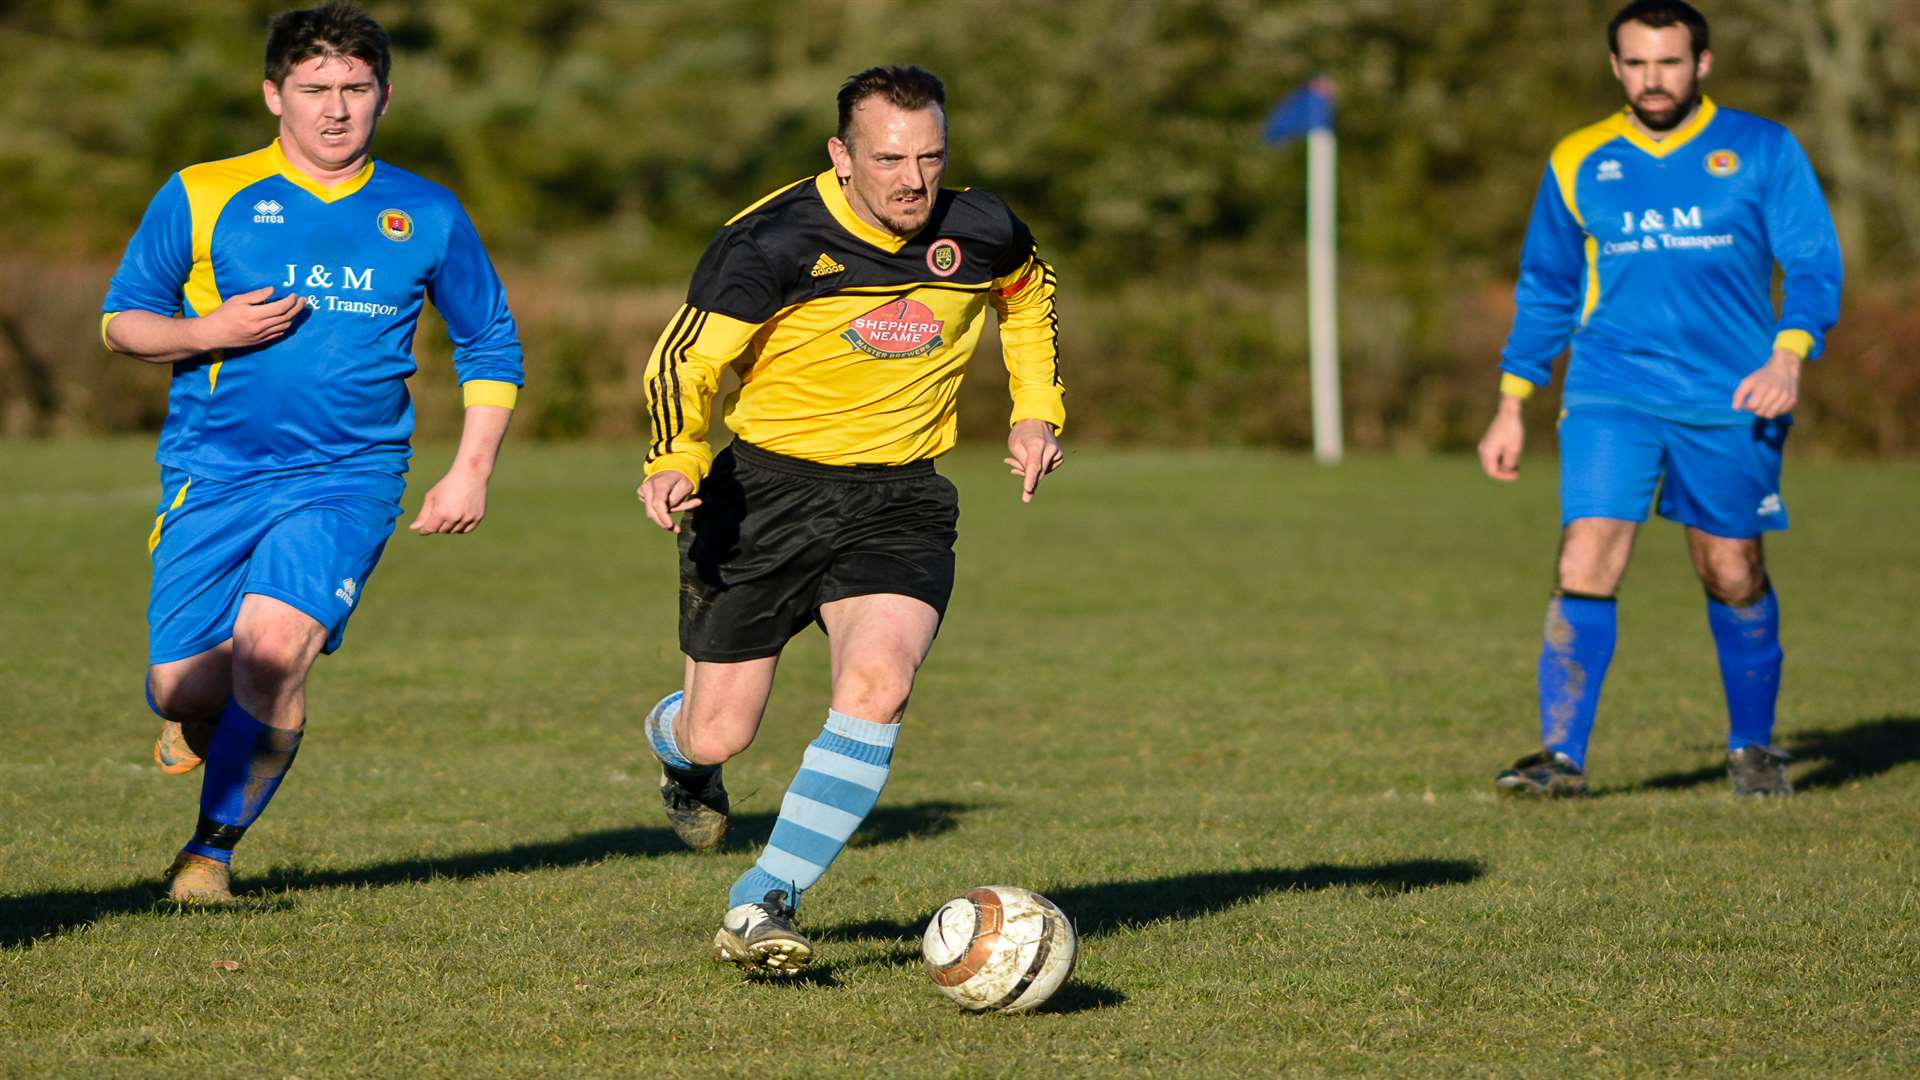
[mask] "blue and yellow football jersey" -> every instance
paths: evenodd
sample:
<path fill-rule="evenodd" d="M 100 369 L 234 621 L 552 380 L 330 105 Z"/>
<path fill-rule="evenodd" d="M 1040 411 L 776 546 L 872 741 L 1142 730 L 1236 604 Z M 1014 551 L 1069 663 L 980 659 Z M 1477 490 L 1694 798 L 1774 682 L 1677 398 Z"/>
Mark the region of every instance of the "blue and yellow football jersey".
<path fill-rule="evenodd" d="M 423 300 L 430 298 L 446 321 L 467 403 L 511 407 L 523 380 L 522 353 L 502 284 L 462 206 L 449 190 L 384 162 L 370 160 L 358 174 L 334 185 L 324 186 L 291 166 L 276 143 L 241 157 L 191 166 L 172 176 L 153 199 L 112 281 L 103 308 L 102 333 L 114 315 L 130 310 L 205 317 L 229 297 L 267 286 L 304 296 L 307 306 L 286 336 L 263 346 L 223 351 L 174 363 L 168 415 L 158 446 L 159 463 L 195 475 L 232 481 L 270 471 L 330 464 L 404 471 L 414 416 L 405 380 L 416 370 L 411 348 Z"/>
<path fill-rule="evenodd" d="M 1548 383 L 1553 360 L 1572 341 L 1563 404 L 1623 404 L 1677 421 L 1710 424 L 1752 421 L 1730 405 L 1737 383 L 1764 364 L 1775 346 L 1817 358 L 1838 315 L 1843 266 L 1832 220 L 1811 165 L 1790 132 L 1774 122 L 1704 100 L 1693 118 L 1658 142 L 1637 130 L 1627 109 L 1564 138 L 1554 151 L 1533 207 L 1516 292 L 1518 310 L 1500 365 L 1512 390 L 1514 378 L 1536 386 Z M 1784 270 L 1783 304 L 1776 315 L 1770 292 L 1774 263 Z"/>

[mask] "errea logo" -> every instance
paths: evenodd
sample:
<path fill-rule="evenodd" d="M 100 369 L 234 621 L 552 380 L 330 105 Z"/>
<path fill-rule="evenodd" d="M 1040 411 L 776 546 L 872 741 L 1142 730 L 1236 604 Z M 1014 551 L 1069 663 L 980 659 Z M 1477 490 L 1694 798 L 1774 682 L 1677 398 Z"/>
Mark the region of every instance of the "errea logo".
<path fill-rule="evenodd" d="M 1784 510 L 1783 502 L 1777 493 L 1770 493 L 1763 498 L 1756 510 L 1757 516 L 1773 516 L 1781 514 Z"/>
<path fill-rule="evenodd" d="M 354 605 L 357 595 L 357 582 L 352 578 L 347 578 L 342 581 L 340 588 L 335 590 L 335 596 L 349 607 Z"/>
<path fill-rule="evenodd" d="M 253 222 L 267 224 L 281 224 L 285 221 L 282 204 L 270 199 L 264 199 L 253 204 L 254 215 Z"/>
<path fill-rule="evenodd" d="M 1596 180 L 1602 182 L 1623 180 L 1622 163 L 1616 159 L 1607 159 L 1599 163 L 1596 174 Z"/>

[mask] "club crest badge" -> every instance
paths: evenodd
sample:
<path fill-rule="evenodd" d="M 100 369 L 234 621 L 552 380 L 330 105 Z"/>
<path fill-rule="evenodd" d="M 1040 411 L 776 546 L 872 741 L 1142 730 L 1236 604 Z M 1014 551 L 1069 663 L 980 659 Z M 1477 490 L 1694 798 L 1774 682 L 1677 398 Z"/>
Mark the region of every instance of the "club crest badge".
<path fill-rule="evenodd" d="M 943 278 L 950 277 L 958 271 L 964 260 L 958 243 L 951 239 L 940 239 L 929 247 L 926 259 L 929 269 L 936 275 Z"/>
<path fill-rule="evenodd" d="M 856 349 L 878 358 L 895 359 L 927 355 L 944 343 L 941 334 L 945 324 L 927 306 L 913 299 L 903 297 L 888 302 L 853 320 L 841 337 Z"/>
<path fill-rule="evenodd" d="M 1704 159 L 1704 166 L 1707 172 L 1716 177 L 1725 178 L 1735 175 L 1741 167 L 1741 158 L 1732 150 L 1723 149 L 1710 152 Z"/>
<path fill-rule="evenodd" d="M 397 242 L 405 242 L 411 239 L 414 231 L 413 221 L 409 214 L 400 209 L 387 209 L 380 212 L 378 219 L 379 231 L 388 239 Z"/>

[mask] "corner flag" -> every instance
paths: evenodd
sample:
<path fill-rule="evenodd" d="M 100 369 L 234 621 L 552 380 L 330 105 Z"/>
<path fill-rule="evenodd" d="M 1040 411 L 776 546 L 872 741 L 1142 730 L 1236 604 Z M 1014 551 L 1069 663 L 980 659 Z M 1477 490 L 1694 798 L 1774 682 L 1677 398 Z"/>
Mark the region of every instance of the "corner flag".
<path fill-rule="evenodd" d="M 1333 88 L 1330 80 L 1321 76 L 1300 87 L 1279 102 L 1268 116 L 1263 134 L 1266 142 L 1278 144 L 1303 137 L 1314 131 L 1331 130 L 1333 126 Z"/>
<path fill-rule="evenodd" d="M 1308 145 L 1308 320 L 1314 456 L 1323 463 L 1338 463 L 1344 451 L 1338 358 L 1335 243 L 1336 143 L 1333 126 L 1333 84 L 1321 75 L 1283 98 L 1268 115 L 1263 138 L 1272 145 L 1304 137 Z"/>

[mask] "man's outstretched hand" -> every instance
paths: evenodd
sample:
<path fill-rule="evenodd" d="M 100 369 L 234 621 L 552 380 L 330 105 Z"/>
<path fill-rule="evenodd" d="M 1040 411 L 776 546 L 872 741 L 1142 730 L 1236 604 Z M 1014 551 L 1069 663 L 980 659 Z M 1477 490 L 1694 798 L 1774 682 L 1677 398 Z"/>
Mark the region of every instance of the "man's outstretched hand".
<path fill-rule="evenodd" d="M 1063 453 L 1052 426 L 1044 420 L 1021 420 L 1012 426 L 1008 439 L 1009 458 L 1004 459 L 1012 474 L 1023 478 L 1022 501 L 1030 504 L 1042 478 L 1061 466 L 1063 459 Z"/>

